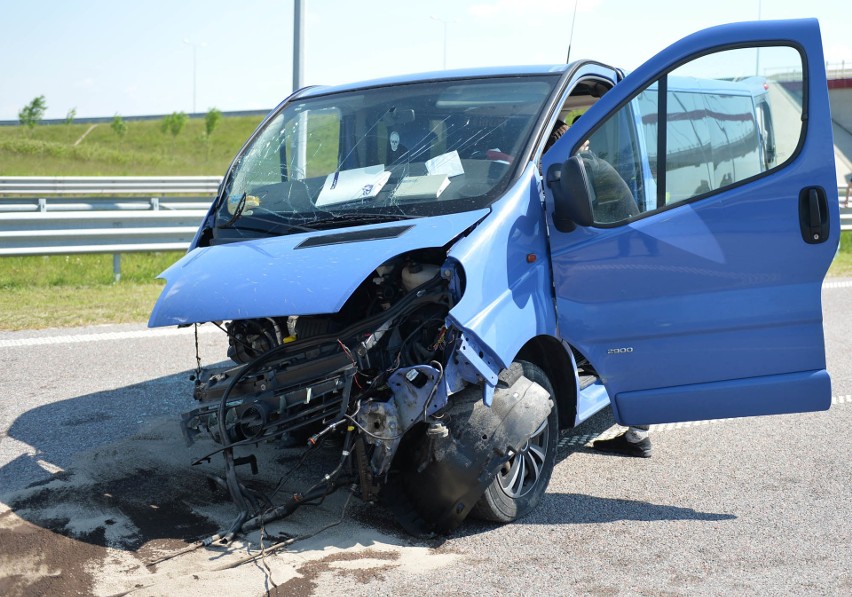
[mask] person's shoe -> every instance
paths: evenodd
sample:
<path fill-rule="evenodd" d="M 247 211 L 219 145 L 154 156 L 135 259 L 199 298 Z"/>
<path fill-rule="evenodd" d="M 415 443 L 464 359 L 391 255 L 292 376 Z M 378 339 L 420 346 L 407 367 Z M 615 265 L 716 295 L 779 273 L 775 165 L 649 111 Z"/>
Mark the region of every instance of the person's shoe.
<path fill-rule="evenodd" d="M 651 457 L 652 448 L 650 438 L 646 437 L 638 442 L 629 442 L 626 438 L 624 433 L 613 438 L 605 440 L 597 440 L 592 443 L 592 448 L 599 451 L 623 456 L 649 458 Z"/>

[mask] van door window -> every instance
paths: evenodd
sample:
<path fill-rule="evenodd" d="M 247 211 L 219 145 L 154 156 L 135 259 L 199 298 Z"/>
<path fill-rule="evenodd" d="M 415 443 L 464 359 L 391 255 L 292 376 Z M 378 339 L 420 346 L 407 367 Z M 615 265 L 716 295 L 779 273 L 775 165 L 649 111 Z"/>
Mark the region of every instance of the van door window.
<path fill-rule="evenodd" d="M 595 196 L 593 205 L 596 223 L 606 225 L 634 219 L 642 214 L 713 194 L 720 189 L 752 179 L 787 162 L 796 151 L 803 133 L 803 69 L 799 52 L 789 46 L 727 50 L 706 55 L 685 64 L 649 85 L 630 102 L 608 118 L 579 150 L 590 173 Z M 613 174 L 617 174 L 625 184 L 613 184 Z"/>

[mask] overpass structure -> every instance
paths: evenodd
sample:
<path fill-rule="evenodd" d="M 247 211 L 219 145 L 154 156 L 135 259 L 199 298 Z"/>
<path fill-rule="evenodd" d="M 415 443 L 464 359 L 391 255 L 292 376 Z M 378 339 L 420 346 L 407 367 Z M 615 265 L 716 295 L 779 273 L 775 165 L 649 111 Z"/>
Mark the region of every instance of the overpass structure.
<path fill-rule="evenodd" d="M 828 77 L 829 97 L 832 116 L 835 151 L 835 162 L 839 187 L 846 187 L 852 180 L 852 67 L 839 70 L 828 70 Z"/>

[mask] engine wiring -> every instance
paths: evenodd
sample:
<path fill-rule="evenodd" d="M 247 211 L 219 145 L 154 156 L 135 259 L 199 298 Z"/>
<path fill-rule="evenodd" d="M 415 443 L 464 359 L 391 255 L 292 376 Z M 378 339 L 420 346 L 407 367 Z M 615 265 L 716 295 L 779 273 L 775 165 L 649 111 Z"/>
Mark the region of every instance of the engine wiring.
<path fill-rule="evenodd" d="M 195 460 L 193 464 L 208 461 L 214 454 L 221 453 L 225 461 L 224 484 L 240 512 L 227 529 L 206 540 L 202 544 L 229 544 L 237 534 L 256 528 L 258 518 L 262 522 L 291 513 L 297 506 L 310 504 L 314 500 L 319 499 L 319 504 L 333 490 L 337 478 L 351 454 L 351 435 L 354 428 L 350 426 L 347 432 L 342 457 L 337 467 L 303 494 L 293 494 L 290 501 L 281 506 L 273 507 L 271 499 L 280 490 L 286 478 L 301 466 L 310 450 L 306 451 L 295 467 L 280 479 L 271 497 L 267 497 L 244 486 L 238 479 L 233 451 L 236 446 L 259 442 L 258 437 L 239 441 L 232 441 L 228 432 L 225 414 L 229 397 L 234 388 L 245 378 L 259 370 L 268 362 L 277 356 L 279 346 L 268 351 L 242 367 L 237 375 L 233 376 L 225 391 L 220 398 L 216 414 L 216 420 L 221 444 L 220 448 Z M 357 368 L 354 362 L 351 368 L 347 370 L 343 404 L 345 408 Z M 333 430 L 341 423 L 342 418 L 327 426 L 323 433 Z M 345 350 L 345 345 L 338 340 L 348 357 L 352 358 L 351 351 Z M 259 504 L 259 500 L 271 505 L 263 510 Z M 316 490 L 324 485 L 324 489 L 319 495 Z"/>
<path fill-rule="evenodd" d="M 350 415 L 346 415 L 346 418 L 354 425 L 363 433 L 368 436 L 381 441 L 394 441 L 404 436 L 404 432 L 394 436 L 388 437 L 380 436 L 369 431 L 364 426 L 359 423 Z"/>
<path fill-rule="evenodd" d="M 444 369 L 436 354 L 452 336 L 444 316 L 450 300 L 443 279 L 437 275 L 408 292 L 393 304 L 339 331 L 315 334 L 294 343 L 295 337 L 284 338 L 283 325 L 273 318 L 240 322 L 240 326 L 210 322 L 229 337 L 232 347 L 239 346 L 239 357 L 246 359 L 241 367 L 208 376 L 213 384 L 221 384 L 211 395 L 210 408 L 197 416 L 208 416 L 204 424 L 219 447 L 192 461 L 195 466 L 221 453 L 224 461 L 224 476 L 209 476 L 214 484 L 227 491 L 238 510 L 237 516 L 219 532 L 173 554 L 147 564 L 152 565 L 199 547 L 230 544 L 236 536 L 260 529 L 262 551 L 244 560 L 251 561 L 337 524 L 328 525 L 310 535 L 287 539 L 265 548 L 266 524 L 290 514 L 303 505 L 321 505 L 328 495 L 347 484 L 351 487 L 340 520 L 353 494 L 358 493 L 358 483 L 368 483 L 361 476 L 352 476 L 356 437 L 361 434 L 378 442 L 395 442 L 405 435 L 407 428 L 392 435 L 376 433 L 359 420 L 365 399 L 385 401 L 392 395 L 386 382 L 390 374 L 401 367 L 428 362 L 439 372 L 425 399 L 422 414 L 424 423 L 444 376 Z M 313 351 L 330 359 L 332 344 L 336 344 L 347 359 L 339 359 L 333 374 L 343 382 L 332 390 L 336 397 L 329 405 L 341 404 L 336 416 L 323 412 L 323 428 L 309 438 L 297 462 L 278 479 L 271 491 L 263 491 L 242 482 L 237 473 L 237 466 L 254 461 L 234 456 L 236 448 L 276 439 L 314 421 L 307 417 L 294 426 L 293 421 L 279 414 L 270 419 L 260 414 L 257 432 L 250 435 L 237 427 L 240 414 L 235 410 L 246 398 L 259 401 L 266 386 L 278 373 L 300 365 L 307 354 Z M 304 491 L 292 493 L 281 499 L 285 485 L 304 464 L 325 435 L 339 431 L 345 425 L 341 454 L 337 466 Z M 201 396 L 208 395 L 212 386 L 203 376 L 198 344 L 198 324 L 195 324 L 196 354 L 196 387 L 203 385 Z M 304 404 L 309 404 L 315 383 L 303 386 L 308 391 Z M 363 451 L 358 454 L 360 475 L 365 462 Z M 356 391 L 357 400 L 350 401 Z"/>
<path fill-rule="evenodd" d="M 299 541 L 303 541 L 312 538 L 329 529 L 342 524 L 352 497 L 355 492 L 354 487 L 350 487 L 349 493 L 343 505 L 340 515 L 338 519 L 310 533 L 288 538 L 282 541 L 277 542 L 265 548 L 258 553 L 249 555 L 240 559 L 218 567 L 213 568 L 213 571 L 222 571 L 232 569 L 265 557 L 283 549 Z"/>
<path fill-rule="evenodd" d="M 339 525 L 343 522 L 352 497 L 356 492 L 356 486 L 352 485 L 349 489 L 348 495 L 342 507 L 339 518 L 335 521 L 325 525 L 314 531 L 309 533 L 288 538 L 274 543 L 268 546 L 264 546 L 265 526 L 261 526 L 260 543 L 261 548 L 258 553 L 252 554 L 218 567 L 214 567 L 211 571 L 222 571 L 234 568 L 264 558 L 297 542 L 312 538 L 329 529 Z M 192 552 L 203 547 L 219 544 L 222 538 L 220 533 L 192 543 L 184 548 L 145 562 L 144 565 L 148 568 Z"/>

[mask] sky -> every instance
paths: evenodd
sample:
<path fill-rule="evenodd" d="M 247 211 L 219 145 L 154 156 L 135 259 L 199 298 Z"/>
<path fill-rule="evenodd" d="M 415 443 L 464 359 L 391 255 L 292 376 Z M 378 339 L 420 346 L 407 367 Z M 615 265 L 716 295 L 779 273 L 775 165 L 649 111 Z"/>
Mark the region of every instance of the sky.
<path fill-rule="evenodd" d="M 119 0 L 0 0 L 0 120 L 16 120 L 20 109 L 40 94 L 46 97 L 48 119 L 63 119 L 72 108 L 78 117 L 128 116 L 221 110 L 270 110 L 293 91 L 293 0 L 136 0 L 130 3 Z M 578 0 L 572 37 L 572 22 L 575 0 L 436 0 L 416 2 L 386 0 L 305 0 L 304 84 L 335 84 L 415 72 L 449 69 L 481 66 L 564 63 L 570 42 L 572 59 L 589 58 L 630 71 L 673 42 L 697 30 L 727 22 L 810 17 L 820 19 L 826 60 L 838 68 L 843 61 L 852 72 L 852 3 L 847 0 L 712 0 L 704 6 L 681 0 Z"/>

